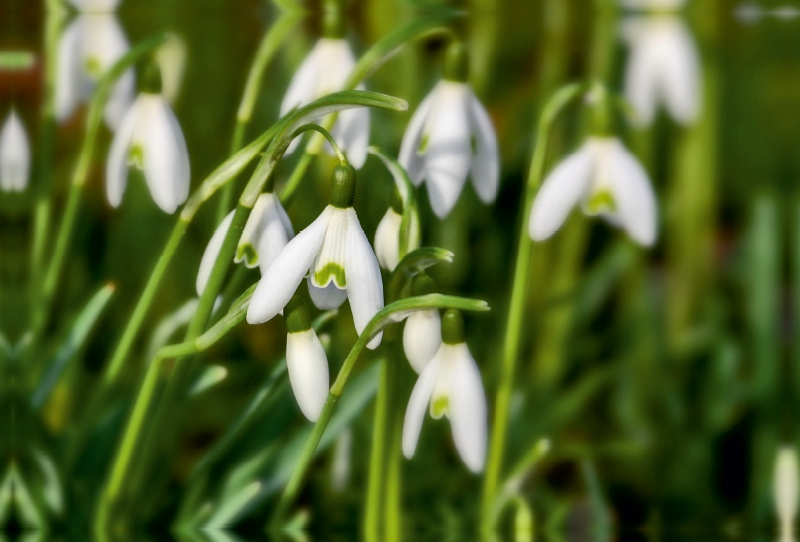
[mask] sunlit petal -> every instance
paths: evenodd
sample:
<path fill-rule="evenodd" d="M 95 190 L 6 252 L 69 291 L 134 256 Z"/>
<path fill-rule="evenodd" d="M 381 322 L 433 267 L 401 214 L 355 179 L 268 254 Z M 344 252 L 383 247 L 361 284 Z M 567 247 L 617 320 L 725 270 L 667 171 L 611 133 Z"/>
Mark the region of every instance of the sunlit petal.
<path fill-rule="evenodd" d="M 469 108 L 475 147 L 475 152 L 472 163 L 471 174 L 472 183 L 479 198 L 485 203 L 491 203 L 495 200 L 497 195 L 500 169 L 496 134 L 490 118 L 483 106 L 470 90 Z"/>
<path fill-rule="evenodd" d="M 410 396 L 404 420 L 402 440 L 402 450 L 405 457 L 410 459 L 414 455 L 422 426 L 439 372 L 439 363 L 435 357 L 425 368 L 420 375 L 414 387 Z"/>
<path fill-rule="evenodd" d="M 202 257 L 196 281 L 196 291 L 199 297 L 205 289 L 226 235 L 230 227 L 235 211 L 231 211 L 223 220 L 217 228 L 211 238 Z"/>
<path fill-rule="evenodd" d="M 16 112 L 12 109 L 5 121 L 0 132 L 0 188 L 5 191 L 24 191 L 29 183 L 31 157 L 30 145 L 25 127 Z"/>
<path fill-rule="evenodd" d="M 531 210 L 529 224 L 529 234 L 533 240 L 540 241 L 548 238 L 559 229 L 572 209 L 586 189 L 590 181 L 594 159 L 588 147 L 584 146 L 575 153 L 563 160 L 545 179 L 536 197 Z"/>
<path fill-rule="evenodd" d="M 356 214 L 353 208 L 347 208 L 348 221 L 346 255 L 346 263 L 347 291 L 356 330 L 360 335 L 375 314 L 384 307 L 383 287 L 379 266 L 375 255 L 361 227 Z M 381 332 L 367 344 L 368 348 L 375 349 L 380 343 L 383 334 Z"/>
<path fill-rule="evenodd" d="M 618 142 L 610 160 L 610 180 L 612 184 L 617 216 L 621 225 L 635 241 L 644 246 L 650 246 L 655 242 L 657 226 L 657 206 L 655 196 L 647 174 L 637 159 Z"/>
<path fill-rule="evenodd" d="M 466 345 L 462 343 L 457 345 L 443 345 L 443 348 L 448 347 L 454 349 L 452 360 L 453 365 L 450 374 L 450 418 L 455 445 L 462 459 L 469 469 L 476 473 L 480 472 L 484 466 L 487 444 L 487 406 L 480 372 Z"/>
<path fill-rule="evenodd" d="M 380 265 L 385 269 L 392 271 L 397 265 L 399 261 L 399 236 L 402 219 L 402 215 L 398 214 L 394 209 L 389 208 L 381 220 L 376 230 L 374 243 L 376 256 Z"/>
<path fill-rule="evenodd" d="M 331 212 L 331 208 L 327 207 L 316 220 L 289 242 L 263 274 L 249 305 L 247 315 L 247 322 L 253 324 L 261 323 L 271 319 L 280 312 L 289 301 L 311 266 L 322 244 L 327 227 Z"/>
<path fill-rule="evenodd" d="M 407 128 L 404 134 L 400 150 L 398 161 L 408 173 L 409 177 L 415 185 L 419 185 L 423 181 L 424 166 L 423 159 L 418 152 L 423 135 L 423 130 L 427 122 L 431 107 L 436 100 L 437 86 L 430 92 L 420 104 L 413 115 Z"/>
<path fill-rule="evenodd" d="M 324 406 L 327 397 L 329 385 L 329 373 L 327 360 L 324 349 L 313 329 L 309 329 L 298 333 L 287 333 L 286 361 L 289 377 L 295 397 L 301 410 L 308 420 L 315 422 L 318 418 Z"/>
<path fill-rule="evenodd" d="M 404 352 L 412 367 L 418 374 L 422 372 L 442 344 L 441 331 L 441 319 L 438 309 L 422 310 L 413 312 L 406 320 L 403 335 Z"/>
<path fill-rule="evenodd" d="M 160 95 L 144 95 L 140 99 L 148 99 L 147 114 L 142 120 L 146 125 L 140 144 L 144 151 L 144 166 L 145 178 L 154 200 L 161 209 L 168 213 L 173 213 L 188 197 L 190 174 L 187 148 L 182 131 L 166 99 Z"/>
<path fill-rule="evenodd" d="M 128 158 L 133 135 L 139 120 L 140 103 L 136 101 L 130 108 L 113 138 L 106 166 L 106 191 L 109 204 L 113 207 L 119 207 L 126 188 L 129 165 Z"/>

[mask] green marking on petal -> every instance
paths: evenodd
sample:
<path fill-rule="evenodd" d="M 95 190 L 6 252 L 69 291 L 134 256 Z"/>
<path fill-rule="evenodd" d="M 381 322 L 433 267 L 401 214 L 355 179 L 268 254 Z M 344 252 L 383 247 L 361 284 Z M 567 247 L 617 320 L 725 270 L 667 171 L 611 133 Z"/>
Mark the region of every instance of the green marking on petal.
<path fill-rule="evenodd" d="M 613 194 L 607 190 L 601 190 L 594 193 L 588 203 L 587 208 L 587 213 L 594 215 L 605 211 L 610 212 L 614 212 L 616 209 L 616 203 Z"/>
<path fill-rule="evenodd" d="M 245 243 L 238 246 L 235 260 L 238 262 L 244 261 L 246 266 L 252 268 L 258 266 L 259 257 L 255 247 L 250 243 Z"/>
<path fill-rule="evenodd" d="M 144 159 L 144 151 L 143 147 L 139 144 L 133 144 L 130 149 L 129 154 L 129 159 L 128 161 L 130 165 L 133 165 L 140 169 L 143 169 Z"/>
<path fill-rule="evenodd" d="M 449 398 L 446 396 L 442 396 L 434 399 L 431 406 L 431 416 L 435 419 L 439 419 L 443 416 L 447 414 L 449 410 Z"/>
<path fill-rule="evenodd" d="M 429 134 L 424 134 L 420 141 L 419 147 L 417 152 L 420 154 L 424 154 L 427 150 L 429 142 Z"/>
<path fill-rule="evenodd" d="M 99 78 L 102 74 L 102 67 L 100 62 L 98 58 L 94 57 L 87 57 L 85 63 L 85 70 L 88 74 L 94 78 Z"/>
<path fill-rule="evenodd" d="M 345 272 L 342 266 L 333 262 L 328 262 L 321 270 L 314 272 L 314 283 L 319 287 L 326 287 L 332 280 L 339 289 L 344 289 L 346 286 Z"/>

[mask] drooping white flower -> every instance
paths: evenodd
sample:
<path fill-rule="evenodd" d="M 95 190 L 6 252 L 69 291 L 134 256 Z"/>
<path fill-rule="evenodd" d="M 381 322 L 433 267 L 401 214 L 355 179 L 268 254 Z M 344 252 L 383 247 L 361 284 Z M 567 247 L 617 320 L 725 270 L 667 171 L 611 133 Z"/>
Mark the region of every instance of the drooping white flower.
<path fill-rule="evenodd" d="M 13 108 L 5 120 L 0 133 L 0 188 L 5 192 L 23 191 L 27 188 L 29 181 L 31 156 L 30 145 L 27 133 L 21 120 Z"/>
<path fill-rule="evenodd" d="M 402 442 L 403 453 L 408 459 L 414 456 L 426 409 L 435 420 L 445 416 L 450 419 L 455 445 L 460 456 L 470 470 L 477 473 L 483 469 L 485 460 L 487 439 L 487 405 L 479 370 L 464 340 L 463 321 L 459 312 L 450 310 L 443 317 L 443 341 L 435 355 L 425 367 L 413 388 L 405 415 Z"/>
<path fill-rule="evenodd" d="M 268 321 L 284 308 L 305 276 L 310 272 L 308 283 L 312 300 L 318 308 L 330 309 L 340 306 L 345 298 L 349 298 L 356 330 L 361 333 L 371 319 L 383 306 L 383 290 L 378 262 L 352 207 L 355 185 L 355 170 L 350 165 L 341 165 L 334 169 L 331 202 L 314 222 L 292 239 L 264 272 L 248 307 L 247 321 L 252 324 Z M 377 348 L 383 334 L 379 334 L 368 343 L 368 347 Z"/>
<path fill-rule="evenodd" d="M 289 218 L 276 196 L 271 192 L 260 195 L 249 216 L 237 246 L 235 257 L 235 263 L 244 262 L 248 268 L 259 267 L 263 274 L 275 258 L 295 235 Z M 200 263 L 195 289 L 200 296 L 205 288 L 234 216 L 235 211 L 231 211 L 219 225 L 209 242 Z"/>
<path fill-rule="evenodd" d="M 624 22 L 623 32 L 630 49 L 630 53 L 625 72 L 625 95 L 637 112 L 638 122 L 644 126 L 651 124 L 655 116 L 659 103 L 663 105 L 675 121 L 685 125 L 690 124 L 697 118 L 701 96 L 700 85 L 700 59 L 693 40 L 685 24 L 679 16 L 632 16 Z"/>
<path fill-rule="evenodd" d="M 129 165 L 133 165 L 142 170 L 153 199 L 164 212 L 173 213 L 188 197 L 190 182 L 190 167 L 188 153 L 182 130 L 167 100 L 159 93 L 142 92 L 130 108 L 114 138 L 109 153 L 106 182 L 108 202 L 114 207 L 119 206 L 126 188 Z"/>
<path fill-rule="evenodd" d="M 128 51 L 130 47 L 122 29 L 113 13 L 98 13 L 79 14 L 65 30 L 59 41 L 57 71 L 55 90 L 55 112 L 57 120 L 62 121 L 70 116 L 78 104 L 89 100 L 100 77 L 121 57 Z M 104 110 L 105 123 L 112 130 L 117 130 L 125 113 L 133 102 L 135 80 L 134 71 L 129 68 L 114 85 Z"/>
<path fill-rule="evenodd" d="M 469 175 L 478 197 L 486 204 L 493 202 L 497 196 L 499 173 L 499 161 L 496 135 L 489 116 L 474 94 L 468 83 L 442 79 L 419 106 L 414 114 L 404 135 L 400 150 L 399 163 L 407 170 L 412 181 L 417 186 L 425 180 L 433 212 L 440 218 L 444 218 L 453 208 Z"/>
<path fill-rule="evenodd" d="M 773 494 L 775 507 L 779 522 L 780 534 L 780 540 L 788 542 L 793 539 L 794 525 L 797 513 L 799 493 L 798 485 L 800 476 L 797 454 L 794 448 L 790 446 L 784 446 L 777 453 L 774 467 Z"/>
<path fill-rule="evenodd" d="M 402 219 L 402 214 L 399 213 L 391 206 L 379 223 L 375 235 L 375 251 L 379 264 L 385 269 L 393 272 L 400 260 L 400 242 Z M 410 219 L 411 221 L 411 231 L 409 237 L 410 242 L 407 249 L 408 252 L 412 251 L 418 247 L 419 233 L 419 222 L 416 214 L 412 214 Z"/>
<path fill-rule="evenodd" d="M 281 116 L 296 108 L 333 92 L 342 90 L 347 79 L 356 64 L 353 54 L 346 40 L 338 38 L 320 38 L 294 75 L 282 102 L 280 112 Z M 369 108 L 361 107 L 340 112 L 332 129 L 331 134 L 346 154 L 349 162 L 355 167 L 361 169 L 366 159 L 370 130 Z M 287 150 L 287 154 L 293 152 L 297 147 L 299 140 L 294 140 Z M 364 90 L 364 84 L 355 87 L 359 90 Z M 326 148 L 332 151 L 326 141 Z"/>
<path fill-rule="evenodd" d="M 616 137 L 590 137 L 579 150 L 565 159 L 547 176 L 538 193 L 531 209 L 529 224 L 529 234 L 534 241 L 540 241 L 548 238 L 560 228 L 572 208 L 580 201 L 584 212 L 588 215 L 600 215 L 613 225 L 623 228 L 639 245 L 650 246 L 655 242 L 657 222 L 657 208 L 655 196 L 646 173 L 634 155 L 633 156 Z"/>

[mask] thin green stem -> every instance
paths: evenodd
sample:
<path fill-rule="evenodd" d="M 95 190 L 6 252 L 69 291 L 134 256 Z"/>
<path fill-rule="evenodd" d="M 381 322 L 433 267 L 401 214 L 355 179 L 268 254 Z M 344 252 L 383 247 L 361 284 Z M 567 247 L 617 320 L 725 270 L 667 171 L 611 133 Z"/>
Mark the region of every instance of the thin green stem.
<path fill-rule="evenodd" d="M 298 136 L 307 131 L 315 131 L 322 135 L 330 144 L 340 162 L 344 165 L 348 164 L 347 159 L 333 137 L 327 129 L 317 124 L 310 123 L 299 127 L 293 134 L 292 138 L 298 137 Z"/>
<path fill-rule="evenodd" d="M 287 35 L 301 15 L 297 13 L 283 13 L 262 39 L 251 66 L 237 113 L 236 122 L 231 147 L 231 154 L 238 152 L 242 147 L 247 128 L 251 120 L 263 79 L 263 75 L 268 65 Z M 229 211 L 232 206 L 235 189 L 235 183 L 229 183 L 223 188 L 217 212 L 217 222 L 221 221 Z"/>
<path fill-rule="evenodd" d="M 484 482 L 482 509 L 482 527 L 486 533 L 493 531 L 495 519 L 493 514 L 498 484 L 504 453 L 510 403 L 519 351 L 528 287 L 529 268 L 532 250 L 532 241 L 527 233 L 528 214 L 545 172 L 548 142 L 553 126 L 566 106 L 585 92 L 585 84 L 573 84 L 558 90 L 545 106 L 540 119 L 537 132 L 536 145 L 528 177 L 521 209 L 518 240 L 510 303 L 503 345 L 501 370 L 496 398 L 493 428 Z"/>
<path fill-rule="evenodd" d="M 370 542 L 381 540 L 382 514 L 384 507 L 384 496 L 383 487 L 384 477 L 386 473 L 385 466 L 389 412 L 389 396 L 391 392 L 390 368 L 394 360 L 383 359 L 381 370 L 381 377 L 376 398 L 372 434 L 364 518 L 364 539 Z"/>

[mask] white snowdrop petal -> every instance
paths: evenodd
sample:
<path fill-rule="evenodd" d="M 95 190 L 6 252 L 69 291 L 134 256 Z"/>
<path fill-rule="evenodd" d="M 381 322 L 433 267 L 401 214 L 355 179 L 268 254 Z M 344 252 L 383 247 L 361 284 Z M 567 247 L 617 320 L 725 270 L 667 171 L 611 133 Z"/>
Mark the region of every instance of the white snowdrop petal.
<path fill-rule="evenodd" d="M 309 421 L 316 422 L 324 406 L 328 394 L 329 384 L 329 375 L 328 364 L 324 349 L 313 329 L 309 329 L 298 333 L 288 333 L 286 352 L 287 368 L 292 389 L 301 411 Z"/>
<path fill-rule="evenodd" d="M 319 74 L 319 65 L 317 56 L 319 51 L 319 43 L 310 52 L 303 61 L 293 76 L 285 95 L 281 103 L 280 112 L 280 116 L 283 116 L 294 108 L 307 104 L 314 99 L 315 91 Z"/>
<path fill-rule="evenodd" d="M 402 439 L 402 450 L 405 457 L 409 459 L 414 455 L 422 426 L 439 372 L 439 363 L 436 356 L 425 368 L 420 375 L 411 393 L 404 419 Z"/>
<path fill-rule="evenodd" d="M 81 42 L 85 24 L 82 17 L 78 15 L 61 34 L 58 45 L 55 92 L 55 118 L 60 122 L 70 116 L 81 97 L 83 73 L 81 62 L 83 56 Z"/>
<path fill-rule="evenodd" d="M 610 158 L 610 181 L 613 187 L 613 194 L 616 205 L 616 214 L 620 224 L 635 241 L 644 246 L 650 246 L 655 242 L 657 225 L 657 206 L 655 196 L 647 174 L 637 159 L 621 145 L 618 141 Z"/>
<path fill-rule="evenodd" d="M 368 107 L 361 107 L 341 111 L 338 116 L 331 133 L 346 155 L 348 161 L 354 168 L 359 169 L 363 166 L 366 160 L 370 131 L 370 112 Z M 326 142 L 325 145 L 332 151 L 330 144 Z M 364 90 L 364 86 L 362 85 L 357 89 Z"/>
<path fill-rule="evenodd" d="M 379 223 L 375 235 L 374 243 L 376 256 L 381 267 L 393 272 L 399 261 L 399 236 L 402 219 L 402 216 L 396 212 L 390 207 Z"/>
<path fill-rule="evenodd" d="M 141 104 L 137 99 L 126 114 L 118 130 L 115 134 L 111 144 L 106 165 L 106 191 L 109 204 L 113 207 L 119 207 L 127 185 L 128 167 L 128 160 L 132 138 L 139 120 L 139 111 Z"/>
<path fill-rule="evenodd" d="M 442 344 L 441 331 L 441 318 L 438 310 L 432 309 L 430 310 L 422 310 L 413 312 L 406 320 L 403 335 L 404 352 L 412 367 L 418 374 L 422 372 Z"/>
<path fill-rule="evenodd" d="M 655 116 L 658 94 L 658 77 L 659 63 L 656 57 L 657 51 L 647 43 L 646 28 L 639 28 L 642 22 L 637 17 L 625 22 L 630 36 L 630 42 L 631 52 L 625 67 L 624 88 L 626 99 L 630 102 L 637 114 L 637 124 L 641 126 L 647 126 L 651 124 Z"/>
<path fill-rule="evenodd" d="M 281 221 L 274 217 L 268 220 L 260 236 L 259 243 L 256 247 L 258 254 L 258 266 L 263 274 L 292 238 L 291 234 L 287 232 Z"/>
<path fill-rule="evenodd" d="M 310 276 L 307 281 L 310 296 L 315 306 L 321 310 L 330 310 L 335 309 L 342 305 L 347 298 L 347 290 L 338 288 L 333 282 L 322 288 L 315 286 L 312 282 Z"/>
<path fill-rule="evenodd" d="M 200 297 L 207 284 L 219 253 L 233 219 L 235 211 L 231 211 L 223 220 L 217 228 L 208 243 L 201 260 L 196 281 L 196 292 Z"/>
<path fill-rule="evenodd" d="M 261 323 L 270 320 L 282 310 L 289 301 L 312 264 L 317 253 L 321 247 L 332 209 L 328 206 L 314 222 L 292 239 L 264 272 L 251 300 L 247 314 L 247 322 L 253 324 Z"/>
<path fill-rule="evenodd" d="M 347 280 L 347 291 L 356 330 L 360 335 L 372 318 L 384 305 L 383 288 L 379 265 L 370 245 L 363 231 L 353 208 L 347 208 L 348 223 L 346 247 L 345 269 Z M 368 344 L 368 348 L 373 349 L 380 344 L 382 333 L 378 333 Z"/>
<path fill-rule="evenodd" d="M 243 261 L 248 268 L 253 268 L 260 264 L 260 252 L 256 253 L 255 258 L 244 248 L 248 246 L 257 252 L 260 245 L 262 236 L 269 224 L 270 218 L 267 213 L 268 194 L 261 194 L 257 199 L 255 204 L 252 209 L 238 242 L 236 254 L 234 260 L 237 264 Z"/>
<path fill-rule="evenodd" d="M 425 98 L 420 104 L 413 115 L 405 132 L 402 141 L 398 159 L 399 162 L 407 172 L 412 182 L 417 186 L 422 182 L 424 170 L 423 158 L 418 153 L 424 130 L 433 103 L 435 103 L 438 84 Z"/>
<path fill-rule="evenodd" d="M 30 173 L 30 145 L 27 133 L 17 113 L 12 109 L 5 121 L 0 132 L 0 188 L 5 191 L 24 191 L 28 184 Z"/>
<path fill-rule="evenodd" d="M 82 12 L 96 12 L 100 13 L 107 12 L 113 12 L 119 4 L 120 0 L 69 0 L 74 7 Z"/>
<path fill-rule="evenodd" d="M 161 209 L 172 214 L 188 195 L 190 173 L 188 165 L 188 154 L 182 131 L 166 99 L 160 95 L 142 95 L 149 100 L 147 116 L 140 121 L 146 123 L 143 128 L 143 141 L 134 141 L 142 146 L 144 153 L 144 165 L 145 179 L 154 200 Z"/>
<path fill-rule="evenodd" d="M 679 17 L 671 17 L 667 20 L 659 21 L 662 26 L 661 32 L 665 33 L 664 42 L 660 44 L 663 51 L 663 57 L 662 78 L 664 87 L 663 92 L 666 106 L 674 120 L 685 125 L 690 124 L 696 120 L 698 113 L 701 94 L 700 83 L 700 61 L 696 46 L 684 22 Z"/>
<path fill-rule="evenodd" d="M 344 288 L 346 284 L 346 247 L 349 218 L 346 209 L 331 207 L 331 216 L 325 234 L 322 245 L 315 259 L 310 278 L 316 287 L 325 287 L 332 281 L 336 282 L 339 288 Z"/>
<path fill-rule="evenodd" d="M 798 486 L 800 474 L 798 466 L 798 459 L 795 450 L 790 446 L 785 446 L 777 452 L 773 475 L 773 495 L 776 511 L 782 526 L 792 524 L 797 513 L 799 493 Z"/>
<path fill-rule="evenodd" d="M 471 180 L 477 194 L 482 201 L 487 204 L 492 203 L 497 198 L 500 168 L 496 133 L 490 118 L 483 106 L 470 89 L 469 98 L 470 115 L 472 127 L 472 132 L 475 142 L 475 154 L 473 158 L 471 170 Z"/>
<path fill-rule="evenodd" d="M 440 218 L 444 218 L 453 208 L 462 190 L 472 163 L 472 156 L 468 107 L 469 89 L 465 84 L 445 81 L 439 83 L 442 87 L 438 94 L 436 102 L 432 108 L 426 127 L 428 140 L 424 150 L 424 175 L 432 208 L 435 214 Z"/>
<path fill-rule="evenodd" d="M 487 406 L 480 372 L 466 345 L 462 344 L 450 346 L 454 351 L 451 360 L 453 364 L 450 374 L 450 418 L 455 445 L 462 459 L 469 469 L 476 473 L 482 471 L 485 461 L 487 442 Z"/>
<path fill-rule="evenodd" d="M 532 205 L 529 222 L 529 234 L 534 241 L 540 241 L 546 239 L 558 230 L 589 184 L 594 160 L 588 146 L 584 145 L 579 150 L 562 161 L 545 179 Z"/>
<path fill-rule="evenodd" d="M 96 82 L 121 57 L 129 50 L 130 46 L 122 28 L 114 14 L 109 12 L 95 12 L 79 16 L 85 21 L 82 39 L 81 65 L 80 67 L 85 95 L 81 98 L 89 100 Z M 113 131 L 118 128 L 125 113 L 134 99 L 135 83 L 133 70 L 129 69 L 119 79 L 114 86 L 104 109 L 104 116 L 107 126 Z"/>

